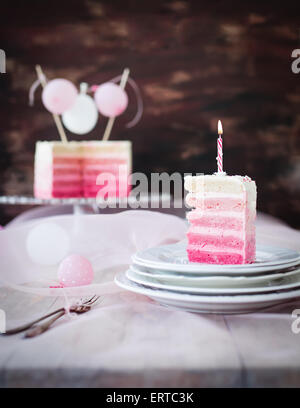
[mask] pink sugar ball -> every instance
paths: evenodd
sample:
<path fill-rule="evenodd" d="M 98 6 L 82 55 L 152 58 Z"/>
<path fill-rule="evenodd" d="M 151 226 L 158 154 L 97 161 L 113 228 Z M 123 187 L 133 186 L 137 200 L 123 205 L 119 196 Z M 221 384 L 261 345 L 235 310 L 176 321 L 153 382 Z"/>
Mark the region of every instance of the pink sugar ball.
<path fill-rule="evenodd" d="M 107 82 L 99 86 L 96 91 L 94 96 L 95 102 L 99 111 L 103 116 L 110 117 L 114 117 L 118 116 L 123 113 L 126 109 L 128 104 L 128 98 L 126 92 L 120 88 L 121 87 L 111 82 Z"/>
<path fill-rule="evenodd" d="M 49 81 L 43 90 L 42 95 L 42 100 L 44 105 L 49 112 L 56 114 L 61 114 L 70 109 L 75 102 L 78 93 L 76 88 L 74 84 L 68 80 L 59 78 Z"/>
<path fill-rule="evenodd" d="M 78 286 L 89 285 L 93 280 L 94 274 L 92 265 L 88 259 L 80 255 L 74 254 L 66 257 L 60 264 L 58 270 L 58 278 L 61 285 L 65 287 L 74 287 Z"/>

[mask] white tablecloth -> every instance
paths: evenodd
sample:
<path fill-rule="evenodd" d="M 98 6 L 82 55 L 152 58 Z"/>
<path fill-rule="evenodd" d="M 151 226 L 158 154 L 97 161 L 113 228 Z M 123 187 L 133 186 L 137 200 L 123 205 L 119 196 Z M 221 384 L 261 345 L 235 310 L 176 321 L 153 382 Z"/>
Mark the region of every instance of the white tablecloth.
<path fill-rule="evenodd" d="M 194 314 L 166 309 L 146 297 L 123 291 L 102 296 L 101 302 L 90 312 L 82 316 L 67 316 L 59 321 L 54 328 L 36 339 L 24 340 L 21 335 L 0 338 L 0 386 L 197 386 L 300 386 L 300 334 L 294 334 L 291 329 L 292 318 L 291 313 L 300 303 L 300 298 L 283 308 L 277 307 L 266 313 L 226 316 Z M 29 320 L 57 307 L 64 302 L 63 298 L 44 297 L 20 292 L 3 286 L 0 290 L 0 307 L 6 311 L 9 327 Z M 293 248 L 300 250 L 300 233 L 271 217 L 259 215 L 257 225 L 257 242 Z M 177 240 L 183 235 L 182 221 L 171 218 L 165 220 L 162 214 L 160 219 L 152 218 L 152 227 L 165 224 L 169 226 L 176 221 Z M 102 271 L 104 281 L 112 280 L 114 274 L 126 267 L 117 263 L 112 267 Z M 162 228 L 156 237 L 156 241 L 166 241 L 170 238 L 167 228 Z M 137 234 L 137 246 L 148 245 Z"/>

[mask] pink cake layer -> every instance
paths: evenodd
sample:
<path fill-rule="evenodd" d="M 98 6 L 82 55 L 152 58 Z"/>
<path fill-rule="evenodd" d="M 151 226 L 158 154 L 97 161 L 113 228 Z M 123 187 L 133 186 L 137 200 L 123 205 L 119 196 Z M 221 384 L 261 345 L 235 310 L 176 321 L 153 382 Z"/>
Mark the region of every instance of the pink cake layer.
<path fill-rule="evenodd" d="M 82 173 L 82 165 L 80 162 L 79 164 L 69 163 L 67 159 L 66 160 L 64 164 L 53 164 L 49 165 L 49 168 L 51 172 L 58 174 L 64 174 L 74 172 L 78 173 Z"/>
<path fill-rule="evenodd" d="M 127 175 L 129 174 L 128 170 L 118 166 L 117 164 L 116 166 L 104 167 L 94 168 L 96 167 L 86 167 L 82 169 L 83 174 L 97 174 L 95 175 L 102 173 L 110 173 L 116 175 L 123 175 L 123 174 Z"/>
<path fill-rule="evenodd" d="M 237 253 L 233 253 L 227 252 L 229 253 L 215 252 L 208 252 L 196 250 L 192 250 L 188 248 L 187 249 L 188 257 L 190 262 L 195 262 L 213 264 L 240 264 L 245 263 L 242 255 Z"/>
<path fill-rule="evenodd" d="M 127 165 L 129 160 L 121 158 L 117 158 L 113 157 L 114 158 L 83 158 L 83 162 L 85 166 L 91 165 L 95 166 L 100 165 L 109 165 L 113 164 L 122 165 Z"/>
<path fill-rule="evenodd" d="M 93 193 L 97 193 L 98 191 L 103 189 L 106 191 L 112 192 L 116 192 L 118 194 L 121 192 L 127 193 L 128 189 L 129 191 L 129 187 L 127 184 L 121 186 L 117 184 L 117 185 L 110 188 L 106 187 L 108 186 L 103 186 L 85 185 L 83 186 L 83 190 L 85 191 L 89 191 Z"/>
<path fill-rule="evenodd" d="M 219 198 L 196 198 L 194 194 L 187 194 L 186 201 L 189 206 L 199 209 L 208 211 L 213 210 L 213 211 L 217 210 L 224 211 L 235 211 L 239 212 L 244 210 L 246 205 L 246 201 L 243 197 L 231 198 L 232 197 L 226 198 L 225 197 Z"/>
<path fill-rule="evenodd" d="M 130 192 L 130 186 L 126 185 L 121 186 L 117 185 L 114 187 L 109 188 L 105 186 L 97 186 L 89 185 L 91 186 L 85 185 L 83 186 L 83 190 L 84 192 L 88 192 L 91 194 L 96 195 L 98 191 L 102 190 L 109 193 L 111 195 L 115 194 L 117 196 L 121 195 L 124 196 L 128 195 L 128 192 Z"/>
<path fill-rule="evenodd" d="M 80 184 L 79 186 L 75 184 L 65 183 L 61 183 L 59 184 L 55 183 L 50 190 L 44 190 L 41 188 L 34 187 L 34 192 L 35 196 L 39 198 L 43 198 L 47 199 L 52 197 L 57 198 L 66 198 L 81 197 L 96 197 L 99 191 L 99 195 L 107 195 L 107 188 L 105 188 L 105 193 L 100 193 L 103 186 L 89 185 L 84 185 Z M 121 187 L 120 189 L 118 184 L 116 188 L 109 190 L 109 196 L 123 197 L 127 197 L 130 193 L 131 187 L 127 185 Z"/>
<path fill-rule="evenodd" d="M 50 198 L 86 197 L 96 197 L 99 191 L 103 186 L 96 184 L 97 178 L 100 174 L 107 173 L 111 174 L 115 177 L 117 188 L 109 192 L 109 196 L 124 197 L 129 196 L 130 190 L 130 186 L 128 186 L 128 167 L 123 164 L 128 162 L 121 160 L 116 160 L 108 165 L 109 160 L 92 160 L 88 167 L 83 167 L 85 161 L 71 158 L 66 157 L 62 158 L 53 158 L 54 165 L 46 165 L 41 168 L 38 173 L 38 179 L 43 181 L 43 183 L 35 183 L 34 190 L 35 196 L 39 198 Z M 45 189 L 45 180 L 48 180 L 49 190 Z M 52 174 L 51 179 L 48 176 Z M 50 185 L 49 180 L 52 180 Z"/>
<path fill-rule="evenodd" d="M 85 197 L 89 197 L 91 198 L 99 196 L 103 198 L 108 198 L 108 196 L 113 197 L 118 197 L 123 198 L 127 197 L 130 193 L 131 189 L 129 185 L 127 188 L 123 188 L 119 190 L 119 188 L 114 189 L 108 192 L 106 188 L 102 193 L 101 189 L 102 190 L 100 186 L 96 187 L 98 188 L 92 188 L 84 187 L 83 190 L 83 196 Z"/>
<path fill-rule="evenodd" d="M 221 216 L 212 216 L 206 213 L 206 214 L 194 216 L 193 213 L 196 211 L 192 211 L 191 213 L 186 216 L 191 226 L 197 226 L 214 228 L 225 229 L 229 229 L 237 231 L 242 230 L 244 225 L 243 218 L 239 217 Z"/>
<path fill-rule="evenodd" d="M 98 174 L 93 176 L 88 176 L 84 175 L 82 178 L 82 181 L 84 185 L 93 186 L 98 187 L 103 185 L 103 181 L 106 186 L 109 182 L 111 185 L 118 184 L 128 184 L 128 177 L 126 174 L 125 177 L 120 178 L 116 177 L 107 179 L 106 177 L 102 178 L 101 179 L 101 175 Z"/>
<path fill-rule="evenodd" d="M 52 160 L 53 165 L 68 165 L 81 166 L 82 162 L 82 159 L 80 158 L 73 158 L 61 156 L 59 157 L 53 157 Z"/>
<path fill-rule="evenodd" d="M 190 262 L 201 262 L 208 263 L 229 264 L 233 263 L 236 264 L 247 263 L 251 263 L 255 261 L 256 250 L 255 245 L 255 233 L 249 235 L 247 240 L 242 248 L 234 247 L 227 247 L 224 245 L 218 245 L 221 243 L 213 241 L 209 243 L 209 240 L 197 240 L 189 243 L 187 247 L 188 258 Z"/>
<path fill-rule="evenodd" d="M 127 180 L 128 178 L 128 173 L 121 173 L 115 172 L 117 173 L 111 172 L 102 172 L 97 171 L 93 172 L 83 172 L 83 174 L 82 175 L 84 183 L 86 180 L 92 180 L 93 183 L 96 183 L 96 181 L 99 175 L 99 179 L 104 180 L 117 180 L 115 181 L 122 180 Z M 101 176 L 102 174 L 102 178 Z"/>
<path fill-rule="evenodd" d="M 82 174 L 77 172 L 72 172 L 61 174 L 62 173 L 57 174 L 55 171 L 53 174 L 53 180 L 55 181 L 59 181 L 61 180 L 62 182 L 67 181 L 74 181 L 78 183 L 78 182 L 80 183 L 82 179 Z"/>
<path fill-rule="evenodd" d="M 60 189 L 55 189 L 51 191 L 47 190 L 38 189 L 34 189 L 35 196 L 42 199 L 57 198 L 67 198 L 71 197 L 73 198 L 82 197 L 82 190 L 77 188 L 65 189 L 66 188 Z"/>
<path fill-rule="evenodd" d="M 80 190 L 71 190 L 67 191 L 63 190 L 53 190 L 52 193 L 52 197 L 55 198 L 75 198 L 82 197 L 82 191 Z"/>
<path fill-rule="evenodd" d="M 82 191 L 82 186 L 75 183 L 71 184 L 72 183 L 68 183 L 66 184 L 60 184 L 52 186 L 52 192 L 56 191 L 57 192 L 63 192 L 65 191 L 66 193 L 73 192 L 73 191 L 78 192 Z"/>
<path fill-rule="evenodd" d="M 104 173 L 107 174 L 111 174 L 115 176 L 116 177 L 122 176 L 126 176 L 128 175 L 128 171 L 125 171 L 116 167 L 105 168 L 101 167 L 103 168 L 84 168 L 82 174 L 85 175 L 92 175 L 96 177 L 97 176 L 100 174 Z"/>
<path fill-rule="evenodd" d="M 67 188 L 58 188 L 51 190 L 50 195 L 48 190 L 35 190 L 36 197 L 43 199 L 54 198 L 74 198 L 81 197 L 92 198 L 97 197 L 98 193 L 100 197 L 106 198 L 108 197 L 103 197 L 108 195 L 107 190 L 102 195 L 101 191 L 98 186 L 98 189 L 93 189 L 85 188 L 81 189 L 71 188 L 65 189 Z M 117 188 L 117 190 L 111 190 L 108 194 L 112 197 L 127 197 L 130 192 L 130 187 L 125 190 L 123 188 L 120 192 Z"/>
<path fill-rule="evenodd" d="M 67 175 L 55 177 L 54 176 L 52 185 L 53 187 L 67 185 L 65 186 L 72 185 L 79 185 L 82 183 L 82 179 L 81 175 L 76 175 L 69 174 L 71 175 Z"/>
<path fill-rule="evenodd" d="M 97 185 L 96 182 L 86 182 L 82 184 L 82 187 L 85 189 L 96 190 L 94 191 L 101 189 L 105 187 L 106 189 L 113 190 L 116 188 L 121 190 L 122 188 L 127 190 L 127 189 L 129 186 L 127 179 L 123 181 L 116 180 L 116 183 L 109 184 L 106 182 L 102 184 Z"/>
<path fill-rule="evenodd" d="M 201 249 L 208 245 L 218 249 L 222 249 L 235 248 L 241 250 L 244 248 L 244 243 L 243 236 L 239 237 L 231 236 L 213 235 L 209 235 L 197 234 L 189 232 L 187 235 L 189 244 L 194 245 L 201 245 Z"/>

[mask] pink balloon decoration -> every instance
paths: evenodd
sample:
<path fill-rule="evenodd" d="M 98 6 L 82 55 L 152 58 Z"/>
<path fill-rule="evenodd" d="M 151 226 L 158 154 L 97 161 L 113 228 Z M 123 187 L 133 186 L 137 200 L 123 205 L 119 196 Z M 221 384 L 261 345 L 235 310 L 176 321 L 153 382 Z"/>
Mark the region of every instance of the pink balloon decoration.
<path fill-rule="evenodd" d="M 99 111 L 103 116 L 110 117 L 114 117 L 118 116 L 123 113 L 126 109 L 128 104 L 128 98 L 126 92 L 120 88 L 121 87 L 111 82 L 107 82 L 99 86 L 96 91 L 94 96 L 97 107 Z"/>
<path fill-rule="evenodd" d="M 68 80 L 59 78 L 49 81 L 43 90 L 42 95 L 42 99 L 43 103 L 47 110 L 54 114 L 61 114 L 70 109 L 75 102 L 78 92 L 76 88 L 73 83 Z"/>
<path fill-rule="evenodd" d="M 74 287 L 78 286 L 89 285 L 93 280 L 94 275 L 93 268 L 91 264 L 88 259 L 80 255 L 72 254 L 64 259 L 60 264 L 58 270 L 58 277 L 60 284 L 64 287 Z"/>

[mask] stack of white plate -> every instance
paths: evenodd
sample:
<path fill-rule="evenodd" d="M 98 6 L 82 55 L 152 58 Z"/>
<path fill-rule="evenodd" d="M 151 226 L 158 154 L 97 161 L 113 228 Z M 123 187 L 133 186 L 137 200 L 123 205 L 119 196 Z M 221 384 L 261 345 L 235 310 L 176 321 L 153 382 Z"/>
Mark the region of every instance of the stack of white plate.
<path fill-rule="evenodd" d="M 256 263 L 240 265 L 218 265 L 190 263 L 187 258 L 185 241 L 176 244 L 152 248 L 140 252 L 133 256 L 133 262 L 128 272 L 117 275 L 115 281 L 121 287 L 138 293 L 146 295 L 164 305 L 194 312 L 219 313 L 243 313 L 267 309 L 272 306 L 300 297 L 300 254 L 294 250 L 264 246 L 257 246 Z"/>

